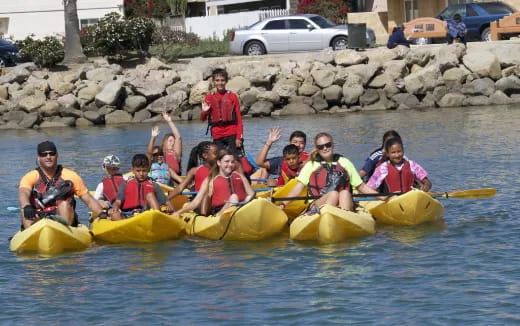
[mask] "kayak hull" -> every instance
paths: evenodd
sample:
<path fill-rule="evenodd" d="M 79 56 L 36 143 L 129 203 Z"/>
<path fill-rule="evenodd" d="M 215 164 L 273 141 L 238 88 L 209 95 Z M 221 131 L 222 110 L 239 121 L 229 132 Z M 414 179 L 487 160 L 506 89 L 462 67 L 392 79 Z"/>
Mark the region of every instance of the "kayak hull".
<path fill-rule="evenodd" d="M 183 234 L 185 226 L 185 222 L 181 219 L 156 210 L 149 210 L 123 220 L 113 221 L 106 219 L 96 219 L 91 226 L 91 230 L 96 240 L 100 240 L 112 243 L 141 242 L 154 242 L 175 239 Z"/>
<path fill-rule="evenodd" d="M 284 209 L 289 219 L 289 220 L 293 220 L 297 216 L 304 212 L 309 203 L 304 200 L 294 200 L 288 202 Z M 292 189 L 297 184 L 298 180 L 294 178 L 288 181 L 285 185 L 281 187 L 276 189 L 272 195 L 273 198 L 280 198 L 287 197 Z M 307 186 L 301 191 L 301 193 L 295 196 L 307 196 Z"/>
<path fill-rule="evenodd" d="M 290 227 L 290 237 L 294 240 L 316 240 L 323 243 L 335 243 L 343 241 L 350 238 L 358 238 L 375 234 L 375 222 L 371 215 L 364 212 L 353 212 L 344 210 L 327 204 L 320 207 L 319 212 L 309 215 L 301 215 L 294 219 Z"/>
<path fill-rule="evenodd" d="M 284 211 L 266 199 L 262 198 L 257 198 L 240 207 L 236 206 L 231 207 L 220 214 L 209 216 L 202 216 L 192 212 L 183 214 L 186 223 L 186 233 L 190 235 L 194 235 L 213 240 L 261 240 L 274 235 L 282 231 L 287 224 L 287 216 Z"/>
<path fill-rule="evenodd" d="M 10 241 L 10 250 L 17 252 L 37 252 L 41 254 L 58 254 L 64 251 L 73 250 L 82 250 L 88 248 L 92 242 L 92 237 L 87 227 L 83 225 L 76 227 L 67 226 L 59 222 L 49 219 L 43 219 L 35 223 L 25 230 L 17 232 Z"/>
<path fill-rule="evenodd" d="M 378 204 L 373 204 L 368 209 L 371 214 L 376 217 L 377 224 L 399 225 L 408 226 L 431 222 L 440 220 L 444 212 L 444 207 L 440 202 L 421 190 L 413 190 L 402 195 L 392 198 L 385 202 Z"/>

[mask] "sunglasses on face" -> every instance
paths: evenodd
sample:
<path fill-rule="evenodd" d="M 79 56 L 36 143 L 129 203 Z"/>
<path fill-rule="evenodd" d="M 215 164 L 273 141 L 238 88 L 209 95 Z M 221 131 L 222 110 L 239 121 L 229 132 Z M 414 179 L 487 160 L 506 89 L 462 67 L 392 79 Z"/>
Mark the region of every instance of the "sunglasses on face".
<path fill-rule="evenodd" d="M 56 156 L 57 153 L 55 152 L 46 152 L 42 153 L 37 154 L 41 157 L 45 157 L 49 156 L 53 157 Z"/>
<path fill-rule="evenodd" d="M 329 142 L 324 144 L 318 145 L 316 145 L 316 147 L 318 150 L 322 150 L 326 148 L 330 148 L 334 145 L 333 144 L 332 142 Z"/>

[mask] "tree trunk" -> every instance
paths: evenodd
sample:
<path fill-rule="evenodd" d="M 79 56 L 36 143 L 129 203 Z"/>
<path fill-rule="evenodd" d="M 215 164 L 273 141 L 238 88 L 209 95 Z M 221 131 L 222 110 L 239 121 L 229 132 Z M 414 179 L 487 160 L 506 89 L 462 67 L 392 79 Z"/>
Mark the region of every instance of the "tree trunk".
<path fill-rule="evenodd" d="M 76 0 L 63 0 L 64 7 L 65 29 L 65 42 L 64 46 L 65 56 L 63 63 L 69 64 L 72 63 L 82 63 L 87 61 L 87 59 L 83 52 L 80 40 L 79 29 L 79 22 L 77 12 L 77 7 Z"/>

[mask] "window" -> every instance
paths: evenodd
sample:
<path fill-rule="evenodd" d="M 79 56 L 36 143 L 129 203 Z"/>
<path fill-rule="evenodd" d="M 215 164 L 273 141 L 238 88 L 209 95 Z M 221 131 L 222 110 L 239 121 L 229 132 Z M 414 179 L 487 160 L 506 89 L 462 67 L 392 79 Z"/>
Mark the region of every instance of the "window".
<path fill-rule="evenodd" d="M 306 26 L 310 25 L 310 23 L 303 19 L 290 19 L 289 22 L 289 29 L 308 29 L 308 27 Z"/>
<path fill-rule="evenodd" d="M 505 14 L 509 14 L 513 12 L 508 6 L 502 3 L 480 3 L 482 4 L 478 4 L 489 14 L 492 15 Z"/>
<path fill-rule="evenodd" d="M 443 11 L 440 16 L 444 19 L 452 19 L 454 15 L 458 13 L 460 15 L 463 17 L 467 16 L 466 15 L 466 6 L 464 5 L 454 5 L 450 6 Z"/>
<path fill-rule="evenodd" d="M 335 26 L 335 24 L 323 17 L 319 16 L 314 16 L 310 17 L 310 21 L 311 20 L 321 28 L 327 28 Z"/>
<path fill-rule="evenodd" d="M 409 21 L 419 17 L 418 10 L 418 1 L 416 0 L 405 0 L 404 3 L 405 17 L 405 21 Z"/>
<path fill-rule="evenodd" d="M 81 19 L 80 22 L 80 30 L 89 26 L 96 25 L 98 23 L 99 19 L 97 18 L 93 18 L 91 19 Z"/>
<path fill-rule="evenodd" d="M 285 20 L 274 20 L 269 22 L 264 26 L 263 30 L 281 30 L 286 29 L 286 27 Z"/>
<path fill-rule="evenodd" d="M 478 16 L 478 13 L 474 10 L 472 6 L 468 5 L 466 7 L 466 16 L 471 17 Z"/>

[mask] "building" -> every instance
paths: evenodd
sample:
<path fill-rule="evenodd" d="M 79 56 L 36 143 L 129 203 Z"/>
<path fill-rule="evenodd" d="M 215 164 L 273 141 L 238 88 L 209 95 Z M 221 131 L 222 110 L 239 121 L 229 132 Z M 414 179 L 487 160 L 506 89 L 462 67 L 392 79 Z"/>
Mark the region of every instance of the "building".
<path fill-rule="evenodd" d="M 0 3 L 0 33 L 7 37 L 11 37 L 15 39 L 22 39 L 29 35 L 33 34 L 37 39 L 48 35 L 64 35 L 65 31 L 64 13 L 63 0 L 25 0 L 21 1 L 11 0 L 2 0 Z M 116 11 L 123 14 L 123 0 L 77 0 L 78 18 L 82 27 L 96 23 L 98 19 L 110 12 Z"/>

